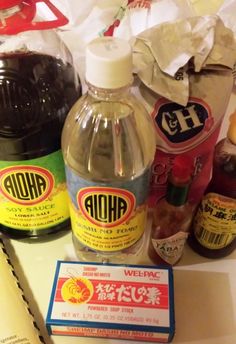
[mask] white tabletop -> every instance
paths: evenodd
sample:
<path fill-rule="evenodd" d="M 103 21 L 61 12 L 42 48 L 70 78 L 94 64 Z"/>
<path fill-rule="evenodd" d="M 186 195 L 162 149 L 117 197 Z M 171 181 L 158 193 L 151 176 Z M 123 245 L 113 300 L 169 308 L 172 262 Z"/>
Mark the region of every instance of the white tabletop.
<path fill-rule="evenodd" d="M 212 260 L 201 257 L 186 246 L 183 257 L 178 265 L 174 269 L 175 316 L 176 320 L 176 332 L 173 343 L 180 344 L 236 344 L 236 252 L 220 260 Z M 70 232 L 62 236 L 47 242 L 38 242 L 34 241 L 29 243 L 13 240 L 5 242 L 8 253 L 13 263 L 26 297 L 30 302 L 30 306 L 47 344 L 65 344 L 76 343 L 85 344 L 104 343 L 111 344 L 128 343 L 128 341 L 105 339 L 52 336 L 48 337 L 45 322 L 57 259 L 67 260 L 73 258 L 73 249 Z M 148 258 L 140 263 L 149 264 Z"/>

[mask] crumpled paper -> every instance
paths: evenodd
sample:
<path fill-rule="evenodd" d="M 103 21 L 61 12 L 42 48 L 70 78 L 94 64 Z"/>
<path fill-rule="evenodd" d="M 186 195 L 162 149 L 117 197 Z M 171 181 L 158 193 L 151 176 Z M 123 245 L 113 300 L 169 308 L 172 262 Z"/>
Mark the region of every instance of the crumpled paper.
<path fill-rule="evenodd" d="M 236 44 L 233 32 L 229 29 L 225 27 L 221 19 L 217 15 L 212 16 L 194 17 L 173 22 L 164 23 L 144 31 L 135 38 L 132 44 L 133 48 L 133 61 L 136 72 L 143 83 L 154 92 L 172 101 L 185 106 L 187 104 L 189 96 L 189 81 L 190 71 L 199 72 L 205 69 L 214 69 L 215 72 L 232 70 L 236 60 Z"/>
<path fill-rule="evenodd" d="M 230 28 L 234 33 L 236 37 L 236 1 L 234 0 L 225 0 L 220 8 L 218 12 L 218 14 L 223 21 L 226 27 Z"/>
<path fill-rule="evenodd" d="M 165 21 L 175 20 L 179 18 L 184 18 L 193 14 L 187 0 L 85 0 L 51 0 L 56 7 L 60 9 L 69 20 L 68 24 L 58 29 L 60 36 L 69 48 L 73 55 L 75 65 L 83 82 L 85 71 L 85 46 L 93 39 L 103 35 L 111 35 L 128 40 L 135 35 L 152 26 Z M 47 8 L 38 2 L 39 14 L 46 19 L 50 20 L 50 14 Z"/>
<path fill-rule="evenodd" d="M 235 0 L 211 0 L 207 1 L 203 0 L 86 0 L 51 0 L 51 2 L 65 14 L 69 20 L 70 23 L 58 29 L 60 35 L 73 54 L 75 65 L 82 79 L 84 79 L 85 65 L 84 61 L 85 57 L 85 48 L 88 42 L 95 38 L 104 34 L 111 35 L 125 39 L 129 41 L 146 30 L 164 22 L 170 22 L 196 16 L 215 13 L 222 19 L 225 25 L 233 31 L 236 38 L 236 4 Z M 40 15 L 49 20 L 50 14 L 47 7 L 40 1 L 37 5 Z"/>
<path fill-rule="evenodd" d="M 149 28 L 167 21 L 172 21 L 189 17 L 194 15 L 194 10 L 190 3 L 186 0 L 150 0 L 142 1 L 134 0 L 132 1 L 126 1 L 127 3 L 122 19 L 117 27 L 114 28 L 113 36 L 123 38 L 128 40 Z"/>

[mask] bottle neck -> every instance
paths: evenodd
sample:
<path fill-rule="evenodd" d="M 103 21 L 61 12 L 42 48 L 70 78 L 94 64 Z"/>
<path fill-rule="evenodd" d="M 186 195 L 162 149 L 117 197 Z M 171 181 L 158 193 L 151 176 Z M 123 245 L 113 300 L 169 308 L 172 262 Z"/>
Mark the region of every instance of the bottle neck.
<path fill-rule="evenodd" d="M 88 92 L 88 94 L 92 96 L 92 97 L 100 100 L 111 101 L 117 100 L 117 99 L 121 100 L 121 99 L 126 97 L 130 92 L 130 85 L 127 85 L 123 87 L 115 89 L 110 89 L 100 88 L 93 85 L 87 82 Z"/>
<path fill-rule="evenodd" d="M 187 201 L 189 188 L 190 186 L 190 182 L 189 182 L 185 184 L 178 184 L 174 182 L 176 181 L 170 180 L 168 183 L 167 188 L 166 199 L 169 204 L 176 206 L 180 206 L 184 205 Z"/>

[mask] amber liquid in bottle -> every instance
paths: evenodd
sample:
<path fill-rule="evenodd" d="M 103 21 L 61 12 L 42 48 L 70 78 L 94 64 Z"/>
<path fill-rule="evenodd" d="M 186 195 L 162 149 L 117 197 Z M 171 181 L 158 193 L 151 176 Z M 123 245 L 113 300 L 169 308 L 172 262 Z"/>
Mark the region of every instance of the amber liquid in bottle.
<path fill-rule="evenodd" d="M 203 256 L 210 258 L 220 258 L 228 255 L 233 252 L 236 246 L 236 241 L 235 237 L 236 233 L 236 146 L 232 137 L 232 141 L 229 137 L 218 142 L 215 149 L 213 164 L 212 178 L 206 191 L 203 199 L 199 207 L 193 222 L 193 227 L 191 236 L 189 238 L 189 244 L 196 252 Z M 233 120 L 230 125 L 230 132 L 236 133 L 236 126 Z"/>

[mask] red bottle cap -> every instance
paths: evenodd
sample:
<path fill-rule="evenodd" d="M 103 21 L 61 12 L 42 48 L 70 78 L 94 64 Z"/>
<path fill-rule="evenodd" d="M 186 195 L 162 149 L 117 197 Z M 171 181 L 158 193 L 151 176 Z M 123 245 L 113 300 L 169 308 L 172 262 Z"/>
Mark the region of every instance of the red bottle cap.
<path fill-rule="evenodd" d="M 40 30 L 51 29 L 68 24 L 68 19 L 48 0 L 1 0 L 0 5 L 0 10 L 4 11 L 0 17 L 0 34 L 5 35 L 3 34 L 11 35 L 16 34 L 23 31 L 34 30 Z M 55 20 L 45 21 L 33 21 L 36 14 L 36 3 L 40 3 L 38 2 L 44 3 L 55 17 Z"/>
<path fill-rule="evenodd" d="M 172 177 L 178 180 L 178 182 L 184 183 L 190 180 L 193 172 L 194 170 L 194 162 L 193 158 L 188 155 L 179 155 L 174 158 L 174 161 L 172 169 Z"/>

